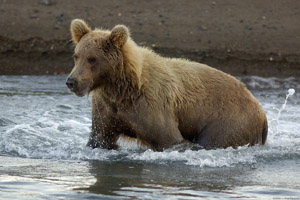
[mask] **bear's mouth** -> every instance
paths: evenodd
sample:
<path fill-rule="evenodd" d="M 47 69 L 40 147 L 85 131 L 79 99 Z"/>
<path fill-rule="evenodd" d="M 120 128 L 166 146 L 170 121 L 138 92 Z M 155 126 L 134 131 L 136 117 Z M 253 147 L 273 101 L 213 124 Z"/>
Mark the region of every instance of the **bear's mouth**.
<path fill-rule="evenodd" d="M 88 93 L 89 89 L 88 87 L 83 90 L 79 91 L 74 91 L 74 94 L 79 97 L 83 97 L 84 96 Z"/>
<path fill-rule="evenodd" d="M 84 96 L 91 91 L 90 85 L 89 83 L 85 83 L 82 87 L 76 88 L 78 89 L 71 92 L 74 92 L 75 95 L 79 97 L 83 97 Z"/>

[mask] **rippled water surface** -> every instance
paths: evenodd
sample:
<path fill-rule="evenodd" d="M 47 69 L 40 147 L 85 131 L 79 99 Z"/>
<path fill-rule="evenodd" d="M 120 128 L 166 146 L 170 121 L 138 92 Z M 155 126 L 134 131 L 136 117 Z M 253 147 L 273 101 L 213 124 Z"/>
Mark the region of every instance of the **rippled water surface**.
<path fill-rule="evenodd" d="M 269 133 L 267 145 L 234 149 L 202 150 L 197 151 L 172 149 L 162 152 L 154 152 L 150 150 L 137 150 L 124 147 L 122 150 L 114 150 L 92 149 L 85 146 L 91 126 L 91 107 L 89 99 L 76 97 L 68 91 L 64 83 L 66 76 L 0 76 L 0 199 L 135 199 L 198 199 L 202 197 L 209 199 L 228 199 L 232 198 L 251 199 L 284 199 L 289 198 L 300 199 L 300 89 L 300 80 L 296 78 L 279 79 L 275 78 L 245 77 L 239 77 L 259 100 L 267 115 L 269 124 Z M 286 106 L 282 108 L 290 88 L 295 89 L 296 93 L 288 98 Z M 279 120 L 277 115 L 282 110 Z"/>

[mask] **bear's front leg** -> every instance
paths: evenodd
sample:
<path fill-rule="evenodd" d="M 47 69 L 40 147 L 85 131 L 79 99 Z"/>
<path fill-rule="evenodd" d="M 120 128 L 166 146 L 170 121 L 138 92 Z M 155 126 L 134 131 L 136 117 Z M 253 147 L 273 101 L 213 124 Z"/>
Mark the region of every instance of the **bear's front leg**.
<path fill-rule="evenodd" d="M 93 131 L 92 129 L 87 145 L 88 146 L 94 148 L 98 148 L 113 149 L 117 149 L 118 146 L 116 145 L 117 137 L 115 134 L 108 136 L 107 133 L 103 133 L 103 131 L 99 131 L 99 129 L 94 129 L 93 127 Z"/>
<path fill-rule="evenodd" d="M 90 136 L 86 145 L 86 146 L 94 148 L 97 148 L 101 146 L 100 144 L 97 140 L 97 135 L 96 137 L 97 133 L 96 135 L 93 131 L 90 133 Z"/>
<path fill-rule="evenodd" d="M 106 104 L 98 98 L 93 97 L 92 102 L 93 102 L 92 107 L 92 128 L 89 139 L 87 145 L 93 148 L 99 148 L 97 147 L 108 149 L 117 149 L 117 145 L 116 142 L 121 131 L 120 124 L 113 111 L 111 107 Z"/>

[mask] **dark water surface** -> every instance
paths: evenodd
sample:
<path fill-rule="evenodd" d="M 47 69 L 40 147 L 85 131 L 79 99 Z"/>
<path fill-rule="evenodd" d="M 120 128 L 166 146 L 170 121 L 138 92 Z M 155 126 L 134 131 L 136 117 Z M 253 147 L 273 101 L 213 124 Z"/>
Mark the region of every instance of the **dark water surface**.
<path fill-rule="evenodd" d="M 263 146 L 233 148 L 206 151 L 202 150 L 197 151 L 172 149 L 162 152 L 154 152 L 150 150 L 138 150 L 130 145 L 124 146 L 122 150 L 116 150 L 91 149 L 85 146 L 87 141 L 91 125 L 91 107 L 89 98 L 79 98 L 70 93 L 65 86 L 65 76 L 0 76 L 0 199 L 135 199 L 198 199 L 202 198 L 211 199 L 300 199 L 300 96 L 298 92 L 300 88 L 300 80 L 296 78 L 279 79 L 275 78 L 245 77 L 240 78 L 259 100 L 267 114 L 269 125 L 269 133 L 267 145 Z M 285 106 L 286 95 L 291 88 L 295 89 L 295 95 L 290 95 Z"/>

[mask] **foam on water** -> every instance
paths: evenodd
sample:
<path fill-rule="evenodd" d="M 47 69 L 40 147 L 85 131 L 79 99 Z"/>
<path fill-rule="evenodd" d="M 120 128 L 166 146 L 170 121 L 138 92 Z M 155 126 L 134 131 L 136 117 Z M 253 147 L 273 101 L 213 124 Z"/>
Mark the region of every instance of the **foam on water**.
<path fill-rule="evenodd" d="M 198 167 L 230 167 L 242 165 L 247 165 L 251 166 L 257 163 L 296 158 L 300 158 L 300 106 L 299 94 L 294 91 L 299 89 L 298 80 L 292 78 L 286 79 L 247 77 L 241 78 L 247 85 L 258 99 L 266 112 L 269 123 L 269 133 L 266 146 L 243 147 L 212 150 L 202 150 L 194 151 L 175 148 L 160 152 L 155 152 L 151 150 L 135 150 L 136 145 L 126 143 L 125 148 L 117 150 L 92 149 L 86 146 L 91 126 L 91 107 L 89 99 L 76 97 L 68 92 L 64 85 L 65 77 L 58 76 L 34 77 L 12 77 L 0 76 L 0 113 L 0 154 L 30 158 L 38 158 L 72 160 L 108 160 L 112 161 L 127 160 L 138 160 L 157 163 L 179 162 Z M 288 93 L 285 99 L 286 90 Z"/>

